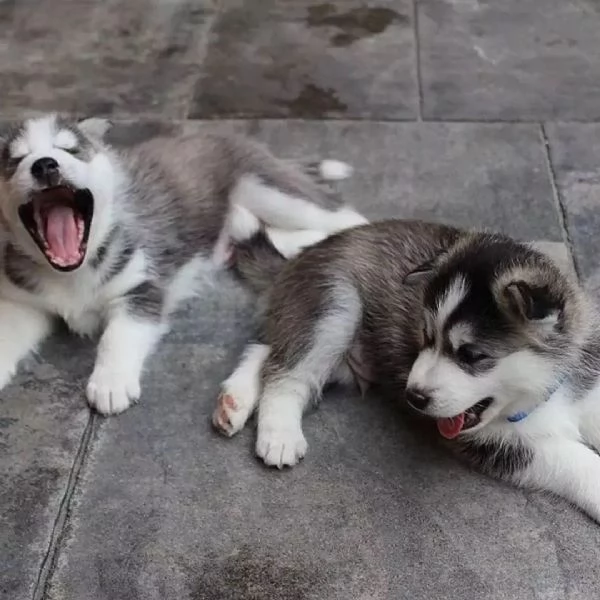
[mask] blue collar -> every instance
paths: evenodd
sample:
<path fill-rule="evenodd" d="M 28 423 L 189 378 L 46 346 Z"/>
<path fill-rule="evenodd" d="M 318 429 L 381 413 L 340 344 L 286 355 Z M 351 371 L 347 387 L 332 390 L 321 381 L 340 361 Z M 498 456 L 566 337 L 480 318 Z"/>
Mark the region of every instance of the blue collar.
<path fill-rule="evenodd" d="M 555 381 L 555 383 L 548 390 L 544 402 L 547 402 L 559 388 L 560 388 L 567 378 L 565 374 Z M 507 417 L 507 421 L 514 423 L 521 421 L 527 417 L 537 406 L 528 411 L 520 411 L 513 414 Z"/>

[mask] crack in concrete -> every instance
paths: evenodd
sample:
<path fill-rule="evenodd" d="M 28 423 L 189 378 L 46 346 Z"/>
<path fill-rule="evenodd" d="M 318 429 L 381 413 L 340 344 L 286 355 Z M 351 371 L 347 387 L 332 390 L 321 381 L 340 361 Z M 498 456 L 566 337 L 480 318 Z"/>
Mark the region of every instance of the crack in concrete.
<path fill-rule="evenodd" d="M 551 147 L 544 123 L 539 123 L 541 140 L 544 148 L 544 153 L 556 208 L 560 225 L 562 237 L 570 255 L 574 270 L 579 281 L 583 282 L 581 273 L 574 248 L 574 244 L 568 226 L 568 217 L 566 208 L 564 202 L 557 180 L 555 168 L 553 160 Z"/>
<path fill-rule="evenodd" d="M 72 499 L 78 482 L 82 467 L 90 449 L 90 443 L 95 427 L 97 417 L 94 413 L 90 413 L 86 426 L 81 437 L 80 444 L 74 459 L 69 475 L 66 488 L 64 493 L 56 516 L 47 550 L 41 563 L 37 579 L 32 596 L 32 600 L 41 600 L 45 597 L 47 585 L 55 565 L 67 523 Z"/>

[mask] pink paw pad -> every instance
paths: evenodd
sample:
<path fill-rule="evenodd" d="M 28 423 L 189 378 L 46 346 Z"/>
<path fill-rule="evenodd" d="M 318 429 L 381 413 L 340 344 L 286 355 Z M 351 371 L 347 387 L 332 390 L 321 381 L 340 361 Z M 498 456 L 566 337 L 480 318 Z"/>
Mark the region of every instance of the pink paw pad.
<path fill-rule="evenodd" d="M 237 405 L 233 397 L 229 394 L 221 394 L 219 401 L 219 402 L 223 404 L 228 408 L 232 409 L 233 410 L 237 410 Z"/>
<path fill-rule="evenodd" d="M 229 394 L 221 393 L 218 398 L 217 402 L 217 406 L 213 414 L 212 422 L 216 429 L 227 435 L 231 435 L 232 424 L 229 418 L 228 410 L 237 410 L 237 405 L 233 397 Z"/>

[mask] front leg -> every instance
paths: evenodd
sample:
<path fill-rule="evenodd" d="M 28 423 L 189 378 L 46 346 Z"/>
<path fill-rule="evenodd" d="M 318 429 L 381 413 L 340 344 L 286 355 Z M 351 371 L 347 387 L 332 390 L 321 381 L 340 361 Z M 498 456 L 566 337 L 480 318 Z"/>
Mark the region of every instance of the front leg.
<path fill-rule="evenodd" d="M 517 483 L 553 492 L 572 502 L 600 524 L 600 456 L 584 444 L 569 440 L 560 440 L 552 439 L 544 442 L 536 447 L 532 461 L 526 469 L 515 477 Z"/>
<path fill-rule="evenodd" d="M 0 298 L 0 390 L 8 383 L 14 374 L 19 362 L 28 354 L 35 349 L 38 345 L 48 334 L 51 328 L 51 320 L 48 315 L 32 307 L 23 304 L 19 304 Z"/>
<path fill-rule="evenodd" d="M 145 361 L 154 348 L 166 329 L 162 316 L 162 297 L 156 288 L 152 289 L 149 284 L 143 284 L 130 293 L 125 303 L 113 312 L 109 317 L 106 328 L 100 340 L 95 367 L 87 387 L 87 397 L 90 405 L 103 414 L 117 414 L 125 410 L 141 396 L 140 379 Z"/>

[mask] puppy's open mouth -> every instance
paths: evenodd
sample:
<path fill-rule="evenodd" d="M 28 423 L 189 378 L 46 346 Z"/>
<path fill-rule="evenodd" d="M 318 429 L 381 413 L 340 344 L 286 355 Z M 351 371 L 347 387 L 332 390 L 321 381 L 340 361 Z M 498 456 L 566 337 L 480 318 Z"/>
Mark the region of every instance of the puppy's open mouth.
<path fill-rule="evenodd" d="M 23 224 L 52 267 L 61 271 L 70 271 L 79 267 L 85 258 L 94 205 L 93 196 L 88 189 L 74 189 L 66 184 L 34 192 L 29 201 L 19 207 L 19 215 Z"/>
<path fill-rule="evenodd" d="M 482 413 L 491 405 L 493 398 L 487 397 L 476 404 L 464 412 L 450 418 L 439 418 L 436 420 L 438 429 L 441 435 L 447 439 L 453 439 L 465 431 L 474 427 L 479 424 Z"/>

